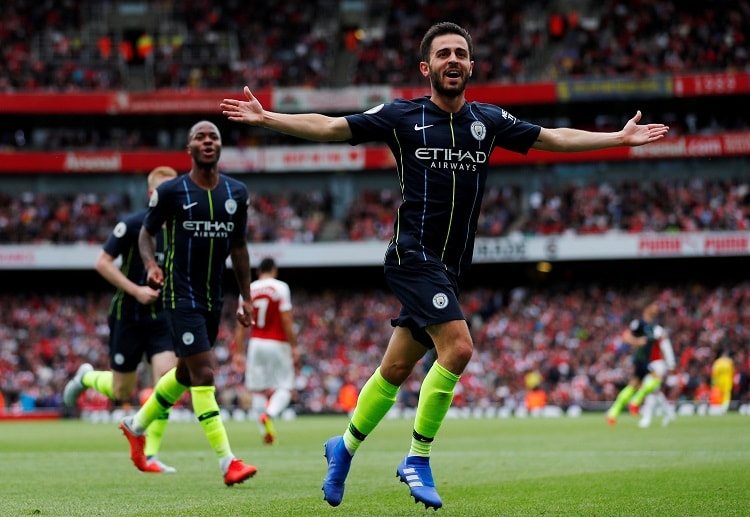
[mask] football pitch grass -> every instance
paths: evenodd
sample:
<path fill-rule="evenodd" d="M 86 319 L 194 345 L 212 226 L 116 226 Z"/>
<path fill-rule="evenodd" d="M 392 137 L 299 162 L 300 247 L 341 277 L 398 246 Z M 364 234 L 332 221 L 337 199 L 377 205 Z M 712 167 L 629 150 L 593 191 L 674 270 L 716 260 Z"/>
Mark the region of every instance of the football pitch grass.
<path fill-rule="evenodd" d="M 337 508 L 328 507 L 320 490 L 326 468 L 323 453 L 324 440 L 344 430 L 347 420 L 344 416 L 306 417 L 277 422 L 278 444 L 263 446 L 255 422 L 227 422 L 227 428 L 235 455 L 259 467 L 258 475 L 240 485 L 225 487 L 215 458 L 197 422 L 171 422 L 167 429 L 160 458 L 177 469 L 177 474 L 142 474 L 130 462 L 127 442 L 115 424 L 92 423 L 73 419 L 48 422 L 0 422 L 0 516 L 167 516 L 399 516 L 434 515 L 408 496 L 408 488 L 396 479 L 395 469 L 409 448 L 411 419 L 384 420 L 355 455 L 343 503 Z M 732 413 L 724 416 L 684 416 L 665 429 L 656 421 L 650 429 L 638 429 L 636 419 L 625 413 L 614 428 L 607 427 L 602 414 L 585 414 L 579 418 L 448 419 L 433 447 L 432 465 L 437 487 L 445 505 L 435 515 L 450 516 L 750 516 L 750 417 Z"/>

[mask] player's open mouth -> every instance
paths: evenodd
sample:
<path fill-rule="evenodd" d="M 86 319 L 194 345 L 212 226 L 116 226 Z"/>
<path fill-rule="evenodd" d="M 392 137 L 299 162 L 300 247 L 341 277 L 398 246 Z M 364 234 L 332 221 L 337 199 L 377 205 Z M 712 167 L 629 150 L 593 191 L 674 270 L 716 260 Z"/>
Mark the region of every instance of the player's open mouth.
<path fill-rule="evenodd" d="M 451 69 L 453 70 L 449 70 L 444 74 L 448 77 L 454 79 L 459 78 L 462 76 L 461 71 L 457 69 Z"/>

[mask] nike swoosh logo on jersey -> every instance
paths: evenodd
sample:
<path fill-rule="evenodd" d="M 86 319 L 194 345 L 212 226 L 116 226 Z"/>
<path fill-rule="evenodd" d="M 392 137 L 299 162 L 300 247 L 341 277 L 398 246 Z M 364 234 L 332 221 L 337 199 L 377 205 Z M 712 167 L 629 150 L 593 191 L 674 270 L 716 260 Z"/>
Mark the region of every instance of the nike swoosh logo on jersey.
<path fill-rule="evenodd" d="M 419 126 L 419 125 L 415 123 L 414 130 L 416 131 L 420 131 L 433 126 L 431 123 L 431 125 Z"/>
<path fill-rule="evenodd" d="M 189 204 L 183 204 L 182 207 L 185 211 L 186 210 L 198 204 L 198 202 L 193 202 Z"/>

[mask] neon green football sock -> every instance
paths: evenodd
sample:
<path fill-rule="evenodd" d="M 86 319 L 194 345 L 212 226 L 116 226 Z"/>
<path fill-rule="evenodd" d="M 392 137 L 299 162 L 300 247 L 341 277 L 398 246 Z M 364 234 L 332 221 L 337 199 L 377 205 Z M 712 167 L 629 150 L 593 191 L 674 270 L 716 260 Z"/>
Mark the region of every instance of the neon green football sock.
<path fill-rule="evenodd" d="M 649 375 L 645 381 L 638 390 L 632 398 L 632 403 L 640 406 L 647 394 L 654 392 L 661 385 L 661 381 L 659 378 Z"/>
<path fill-rule="evenodd" d="M 454 389 L 461 376 L 448 371 L 436 361 L 429 370 L 421 386 L 414 424 L 414 430 L 409 455 L 429 456 L 433 440 L 440 428 L 450 406 L 454 395 Z"/>
<path fill-rule="evenodd" d="M 632 385 L 628 384 L 618 394 L 617 398 L 609 409 L 607 415 L 612 418 L 616 418 L 631 398 L 635 392 L 635 389 Z"/>
<path fill-rule="evenodd" d="M 176 368 L 172 368 L 161 377 L 154 387 L 153 392 L 135 415 L 136 427 L 148 429 L 151 423 L 164 416 L 186 391 L 188 387 L 178 382 L 176 378 Z"/>
<path fill-rule="evenodd" d="M 344 443 L 348 451 L 353 454 L 368 434 L 370 434 L 395 403 L 399 387 L 386 381 L 378 367 L 362 388 L 360 393 L 348 427 L 343 436 Z"/>
<path fill-rule="evenodd" d="M 190 388 L 194 412 L 198 420 L 201 425 L 210 445 L 214 450 L 219 460 L 233 456 L 224 424 L 221 418 L 218 404 L 216 400 L 214 386 L 198 386 Z"/>
<path fill-rule="evenodd" d="M 146 441 L 144 449 L 144 453 L 148 457 L 154 456 L 158 454 L 160 449 L 163 437 L 169 418 L 169 414 L 170 410 L 165 410 L 160 416 L 153 420 L 146 430 Z"/>
<path fill-rule="evenodd" d="M 82 376 L 81 382 L 85 387 L 93 389 L 109 398 L 109 399 L 114 400 L 113 384 L 113 371 L 91 371 Z"/>

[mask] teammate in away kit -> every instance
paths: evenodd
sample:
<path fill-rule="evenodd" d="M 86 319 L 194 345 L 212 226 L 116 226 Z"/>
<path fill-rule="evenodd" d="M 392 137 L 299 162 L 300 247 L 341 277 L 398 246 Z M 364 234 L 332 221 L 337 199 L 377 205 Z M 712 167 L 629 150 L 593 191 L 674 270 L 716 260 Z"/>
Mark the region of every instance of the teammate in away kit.
<path fill-rule="evenodd" d="M 632 355 L 633 361 L 633 374 L 629 383 L 621 390 L 613 403 L 607 411 L 607 421 L 610 426 L 615 425 L 618 416 L 627 404 L 630 411 L 635 415 L 639 414 L 641 404 L 646 396 L 660 388 L 663 378 L 668 370 L 674 368 L 674 356 L 670 342 L 663 328 L 657 323 L 656 319 L 660 312 L 660 303 L 656 298 L 646 303 L 642 310 L 641 317 L 633 320 L 623 334 L 623 341 L 635 349 Z M 664 397 L 663 403 L 667 424 L 674 416 L 671 407 Z M 651 415 L 641 422 L 643 427 L 650 425 Z M 654 409 L 649 405 L 649 412 Z"/>
<path fill-rule="evenodd" d="M 136 414 L 121 420 L 120 427 L 129 442 L 132 461 L 139 470 L 144 470 L 146 458 L 143 450 L 145 429 L 174 405 L 186 391 L 190 390 L 193 410 L 211 447 L 215 451 L 227 487 L 242 482 L 256 473 L 257 469 L 237 458 L 233 454 L 215 395 L 214 372 L 217 363 L 213 349 L 218 333 L 223 303 L 223 284 L 227 258 L 231 256 L 232 266 L 240 292 L 246 299 L 236 317 L 240 324 L 248 327 L 254 321 L 250 299 L 250 264 L 246 238 L 248 191 L 243 183 L 219 173 L 218 166 L 222 141 L 217 126 L 209 121 L 200 121 L 189 130 L 187 148 L 192 158 L 191 171 L 159 186 L 149 200 L 149 209 L 140 232 L 139 248 L 147 273 L 147 284 L 162 289 L 165 312 L 169 324 L 178 364 L 159 380 L 150 396 Z M 154 236 L 165 226 L 167 234 L 167 254 L 163 269 L 154 259 Z"/>
<path fill-rule="evenodd" d="M 524 154 L 531 148 L 548 151 L 571 152 L 645 144 L 662 139 L 669 129 L 661 124 L 638 125 L 640 111 L 619 132 L 599 133 L 566 128 L 548 129 L 520 120 L 498 106 L 465 100 L 465 89 L 474 68 L 472 39 L 468 32 L 454 23 L 442 22 L 432 26 L 421 41 L 419 70 L 430 83 L 431 95 L 411 100 L 398 99 L 356 115 L 332 117 L 314 113 L 286 114 L 265 110 L 247 87 L 244 91 L 246 100 L 224 99 L 220 107 L 228 119 L 315 141 L 384 142 L 394 155 L 402 198 L 384 260 L 384 278 L 402 306 L 399 316 L 391 321 L 394 330 L 380 364 L 363 387 L 344 435 L 331 437 L 323 446 L 328 468 L 322 487 L 324 498 L 332 507 L 342 503 L 346 478 L 357 449 L 393 406 L 399 389 L 428 350 L 435 348 L 437 356 L 422 382 L 408 452 L 396 469 L 396 476 L 409 487 L 410 495 L 427 507 L 441 508 L 430 464 L 432 446 L 452 402 L 454 389 L 473 354 L 472 338 L 458 299 L 461 281 L 471 266 L 477 224 L 489 167 L 490 154 L 497 147 Z"/>
<path fill-rule="evenodd" d="M 153 382 L 157 381 L 162 375 L 175 366 L 176 358 L 159 291 L 146 285 L 146 273 L 138 249 L 138 236 L 146 213 L 146 209 L 129 215 L 117 224 L 105 243 L 95 263 L 95 268 L 100 275 L 117 288 L 110 305 L 108 318 L 110 370 L 95 370 L 91 364 L 85 363 L 80 366 L 74 378 L 67 383 L 62 397 L 66 406 L 74 406 L 81 393 L 89 388 L 101 393 L 119 405 L 128 400 L 136 386 L 138 366 L 145 357 L 150 365 Z M 175 469 L 159 461 L 158 454 L 170 412 L 165 412 L 148 426 L 144 451 L 147 461 L 143 471 L 154 473 L 174 473 Z M 171 167 L 161 166 L 152 170 L 147 177 L 149 197 L 160 184 L 177 176 L 177 172 Z M 164 253 L 163 234 L 157 236 L 156 254 L 158 263 L 163 263 Z M 120 268 L 114 263 L 118 257 L 123 257 Z"/>
<path fill-rule="evenodd" d="M 245 384 L 252 395 L 253 411 L 257 414 L 264 442 L 269 445 L 274 442 L 276 434 L 273 422 L 290 404 L 295 377 L 295 366 L 298 362 L 297 338 L 294 327 L 290 286 L 277 278 L 278 271 L 275 261 L 271 258 L 263 258 L 257 269 L 258 278 L 251 284 L 252 303 L 255 313 L 255 323 L 252 327 L 247 353 Z M 245 328 L 238 325 L 237 344 L 244 342 Z"/>

